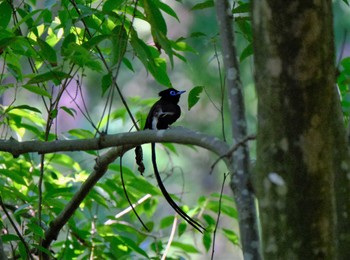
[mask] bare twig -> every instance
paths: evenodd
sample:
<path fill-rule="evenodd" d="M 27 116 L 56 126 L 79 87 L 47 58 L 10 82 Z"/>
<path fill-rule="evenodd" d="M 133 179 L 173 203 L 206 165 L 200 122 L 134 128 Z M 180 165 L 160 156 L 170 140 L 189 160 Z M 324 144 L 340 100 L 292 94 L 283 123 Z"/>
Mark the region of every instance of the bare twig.
<path fill-rule="evenodd" d="M 216 239 L 216 233 L 219 225 L 220 215 L 221 217 L 221 212 L 222 198 L 224 187 L 226 180 L 229 175 L 229 173 L 224 173 L 224 177 L 221 188 L 219 200 L 219 206 L 218 210 L 217 219 L 214 231 L 213 232 L 213 237 L 212 250 L 211 259 L 213 260 L 214 258 L 215 247 Z"/>
<path fill-rule="evenodd" d="M 0 197 L 0 204 L 2 209 L 9 220 L 17 235 L 20 240 L 23 244 L 27 253 L 27 254 L 30 259 L 34 259 L 33 258 L 31 254 L 30 249 L 27 243 L 21 233 L 18 229 L 16 225 L 12 219 L 6 208 L 4 204 L 1 195 Z"/>
<path fill-rule="evenodd" d="M 171 232 L 165 249 L 163 254 L 161 258 L 161 260 L 166 260 L 166 256 L 167 256 L 169 249 L 170 251 L 171 244 L 174 238 L 176 230 L 178 220 L 177 215 L 178 217 L 177 213 L 174 218 L 174 219 Z"/>

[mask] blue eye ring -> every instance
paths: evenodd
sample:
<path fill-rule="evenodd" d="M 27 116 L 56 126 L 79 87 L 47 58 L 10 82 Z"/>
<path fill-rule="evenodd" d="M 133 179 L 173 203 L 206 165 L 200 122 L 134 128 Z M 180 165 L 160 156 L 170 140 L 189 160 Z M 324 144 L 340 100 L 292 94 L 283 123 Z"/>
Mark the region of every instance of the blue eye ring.
<path fill-rule="evenodd" d="M 170 90 L 170 95 L 172 96 L 176 96 L 177 94 L 177 92 L 172 90 L 171 92 Z"/>

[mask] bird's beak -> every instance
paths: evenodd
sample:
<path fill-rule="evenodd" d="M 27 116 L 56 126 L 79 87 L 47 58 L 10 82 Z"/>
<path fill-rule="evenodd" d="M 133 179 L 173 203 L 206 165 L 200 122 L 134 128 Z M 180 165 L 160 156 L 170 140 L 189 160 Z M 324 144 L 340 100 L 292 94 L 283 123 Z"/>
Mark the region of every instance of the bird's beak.
<path fill-rule="evenodd" d="M 187 91 L 179 91 L 178 90 L 177 95 L 180 95 L 186 92 Z"/>

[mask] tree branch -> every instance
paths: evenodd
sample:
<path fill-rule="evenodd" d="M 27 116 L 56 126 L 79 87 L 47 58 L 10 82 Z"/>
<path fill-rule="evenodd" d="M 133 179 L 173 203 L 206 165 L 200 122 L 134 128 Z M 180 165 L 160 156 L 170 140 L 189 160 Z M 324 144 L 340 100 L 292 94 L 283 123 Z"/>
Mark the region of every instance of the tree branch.
<path fill-rule="evenodd" d="M 113 134 L 114 135 L 106 135 L 96 138 L 77 140 L 58 140 L 50 142 L 36 141 L 29 141 L 19 142 L 14 139 L 4 140 L 0 140 L 0 151 L 11 153 L 15 158 L 22 154 L 33 152 L 41 154 L 68 151 L 76 151 L 99 150 L 106 148 L 121 146 L 124 146 L 124 151 L 128 151 L 138 145 L 154 142 L 170 142 L 174 143 L 195 145 L 209 150 L 220 156 L 225 154 L 229 151 L 229 147 L 225 142 L 221 141 L 217 138 L 197 132 L 181 127 L 178 127 L 165 130 L 146 130 L 137 132 Z"/>
<path fill-rule="evenodd" d="M 99 150 L 104 148 L 113 147 L 104 154 L 97 158 L 93 171 L 75 194 L 71 200 L 62 211 L 50 225 L 49 229 L 45 232 L 45 236 L 42 243 L 43 247 L 48 249 L 52 241 L 56 239 L 60 231 L 70 218 L 94 186 L 105 173 L 108 169 L 108 165 L 124 153 L 138 145 L 154 142 L 171 142 L 183 144 L 188 144 L 200 146 L 213 152 L 220 156 L 229 155 L 224 158 L 228 166 L 231 164 L 230 155 L 230 148 L 226 143 L 214 137 L 210 136 L 180 127 L 170 129 L 156 131 L 152 130 L 101 136 L 100 138 L 96 138 L 81 140 L 59 140 L 51 142 L 35 141 L 31 141 L 19 142 L 13 139 L 0 141 L 0 151 L 8 152 L 17 157 L 21 154 L 32 152 L 36 152 L 42 154 L 65 151 Z"/>
<path fill-rule="evenodd" d="M 218 0 L 216 3 L 216 8 L 222 45 L 222 52 L 223 56 L 230 109 L 232 128 L 232 135 L 236 144 L 247 136 L 247 123 L 245 117 L 245 110 L 242 83 L 240 79 L 240 75 L 239 64 L 237 58 L 237 54 L 234 42 L 233 18 L 230 6 L 227 0 Z M 244 257 L 246 259 L 260 259 L 259 248 L 259 238 L 257 226 L 255 202 L 253 193 L 250 188 L 250 174 L 249 165 L 250 163 L 248 145 L 244 142 L 233 154 L 233 161 L 236 163 L 229 168 L 233 173 L 230 185 L 233 191 L 239 214 L 239 222 L 240 234 Z"/>

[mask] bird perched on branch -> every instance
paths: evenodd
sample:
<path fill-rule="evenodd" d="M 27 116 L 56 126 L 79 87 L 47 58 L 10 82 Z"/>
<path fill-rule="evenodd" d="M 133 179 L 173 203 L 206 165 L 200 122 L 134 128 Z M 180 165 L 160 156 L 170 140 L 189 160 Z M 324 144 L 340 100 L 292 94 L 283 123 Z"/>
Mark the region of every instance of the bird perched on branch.
<path fill-rule="evenodd" d="M 185 91 L 178 91 L 173 88 L 169 88 L 158 93 L 161 98 L 152 106 L 147 117 L 146 122 L 144 129 L 154 129 L 152 130 L 166 129 L 172 124 L 179 118 L 181 114 L 181 110 L 178 104 L 180 97 Z M 167 201 L 177 213 L 191 225 L 196 229 L 202 233 L 205 229 L 202 225 L 197 222 L 187 215 L 174 201 L 170 196 L 162 182 L 157 166 L 156 159 L 155 143 L 152 143 L 152 162 L 157 182 L 162 193 Z"/>

